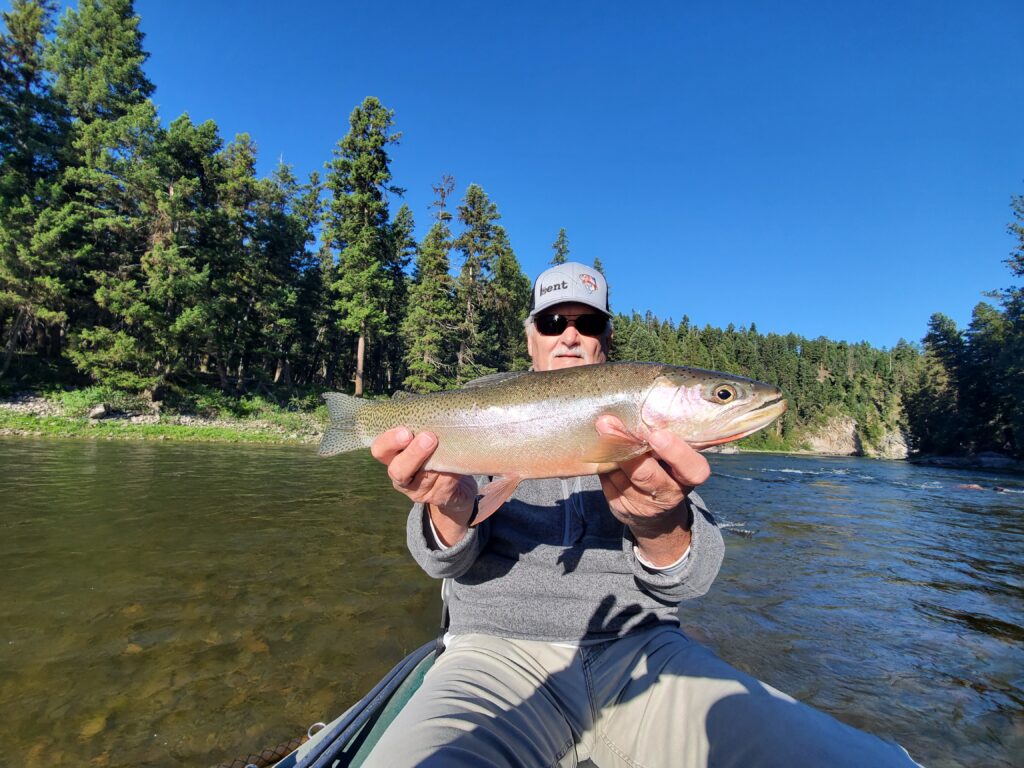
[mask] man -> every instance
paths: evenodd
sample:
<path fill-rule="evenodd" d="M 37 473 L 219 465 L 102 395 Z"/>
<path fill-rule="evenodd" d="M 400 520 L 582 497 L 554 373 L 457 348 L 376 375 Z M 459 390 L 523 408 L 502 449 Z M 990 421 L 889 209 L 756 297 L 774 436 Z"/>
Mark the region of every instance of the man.
<path fill-rule="evenodd" d="M 606 476 L 525 481 L 495 515 L 473 528 L 478 479 L 422 470 L 438 443 L 435 435 L 398 428 L 381 435 L 372 446 L 373 455 L 387 465 L 394 487 L 415 503 L 408 521 L 408 546 L 428 575 L 444 579 L 451 620 L 446 649 L 369 758 L 373 766 L 573 766 L 588 759 L 598 766 L 755 765 L 914 765 L 900 748 L 843 725 L 736 671 L 682 633 L 676 615 L 679 602 L 706 593 L 718 572 L 724 549 L 721 534 L 695 489 L 711 475 L 707 460 L 667 430 L 649 435 L 652 452 L 624 463 Z M 612 333 L 606 281 L 598 271 L 570 261 L 547 270 L 536 280 L 526 328 L 528 349 L 535 371 L 605 363 Z M 623 425 L 606 415 L 594 427 L 610 434 Z"/>

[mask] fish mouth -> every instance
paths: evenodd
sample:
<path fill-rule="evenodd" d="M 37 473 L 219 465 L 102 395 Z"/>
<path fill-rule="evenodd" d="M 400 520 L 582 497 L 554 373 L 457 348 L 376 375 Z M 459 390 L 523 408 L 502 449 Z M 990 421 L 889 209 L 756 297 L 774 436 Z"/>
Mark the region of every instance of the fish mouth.
<path fill-rule="evenodd" d="M 749 412 L 751 415 L 765 409 L 778 409 L 777 413 L 773 413 L 772 418 L 776 418 L 788 409 L 788 403 L 781 394 L 773 399 L 766 402 Z"/>
<path fill-rule="evenodd" d="M 700 442 L 691 442 L 690 444 L 696 451 L 738 440 L 748 436 L 767 426 L 788 409 L 788 403 L 781 394 L 746 413 L 740 421 L 741 431 L 722 437 Z"/>

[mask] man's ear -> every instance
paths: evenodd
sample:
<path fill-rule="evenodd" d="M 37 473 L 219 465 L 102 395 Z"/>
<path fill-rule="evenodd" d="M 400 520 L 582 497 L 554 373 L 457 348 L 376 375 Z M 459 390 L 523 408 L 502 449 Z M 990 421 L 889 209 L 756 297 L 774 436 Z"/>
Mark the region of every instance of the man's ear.
<path fill-rule="evenodd" d="M 527 328 L 526 332 L 528 355 L 533 359 L 534 349 L 533 351 L 534 342 L 532 328 L 532 323 Z"/>

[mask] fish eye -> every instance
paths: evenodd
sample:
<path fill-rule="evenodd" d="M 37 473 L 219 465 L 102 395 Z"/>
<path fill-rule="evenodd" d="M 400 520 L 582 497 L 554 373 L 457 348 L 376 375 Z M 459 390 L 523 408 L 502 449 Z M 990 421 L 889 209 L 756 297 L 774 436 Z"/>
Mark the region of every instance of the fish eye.
<path fill-rule="evenodd" d="M 724 404 L 730 402 L 736 398 L 738 394 L 736 389 L 732 385 L 724 384 L 718 384 L 713 391 L 713 399 L 717 402 Z"/>

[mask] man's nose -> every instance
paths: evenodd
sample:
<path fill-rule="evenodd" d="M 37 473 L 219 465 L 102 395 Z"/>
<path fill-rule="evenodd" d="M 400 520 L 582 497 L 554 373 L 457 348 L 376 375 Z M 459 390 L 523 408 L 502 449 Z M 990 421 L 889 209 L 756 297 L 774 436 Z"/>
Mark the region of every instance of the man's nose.
<path fill-rule="evenodd" d="M 569 324 L 559 339 L 565 346 L 572 346 L 577 345 L 581 336 L 573 324 Z"/>

